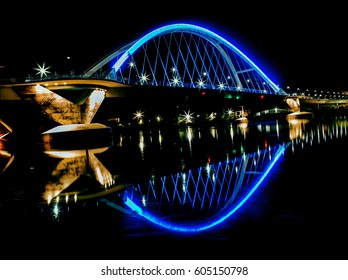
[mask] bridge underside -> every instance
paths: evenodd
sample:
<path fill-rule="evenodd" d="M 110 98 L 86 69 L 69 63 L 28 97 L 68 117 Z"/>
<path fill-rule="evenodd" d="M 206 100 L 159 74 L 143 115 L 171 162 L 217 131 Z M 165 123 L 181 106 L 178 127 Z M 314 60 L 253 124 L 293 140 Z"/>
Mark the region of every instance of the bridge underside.
<path fill-rule="evenodd" d="M 88 79 L 71 79 L 69 80 L 45 80 L 45 81 L 20 84 L 6 85 L 0 87 L 0 100 L 29 100 L 39 105 L 43 112 L 54 121 L 62 125 L 71 124 L 90 124 L 106 95 L 113 95 L 117 96 L 117 89 L 126 86 L 113 81 Z"/>

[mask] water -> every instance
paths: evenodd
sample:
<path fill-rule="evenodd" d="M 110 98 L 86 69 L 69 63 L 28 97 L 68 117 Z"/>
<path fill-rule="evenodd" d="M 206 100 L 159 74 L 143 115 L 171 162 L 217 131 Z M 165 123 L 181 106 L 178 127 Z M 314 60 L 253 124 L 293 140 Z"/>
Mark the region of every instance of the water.
<path fill-rule="evenodd" d="M 2 240 L 6 246 L 1 252 L 1 259 L 236 259 L 346 259 L 347 184 L 345 178 L 347 152 L 347 119 L 345 115 L 317 115 L 311 120 L 297 120 L 290 122 L 283 118 L 261 122 L 251 122 L 246 126 L 236 124 L 188 126 L 175 127 L 171 126 L 122 128 L 111 123 L 113 144 L 107 147 L 80 148 L 77 142 L 74 153 L 64 154 L 60 150 L 48 149 L 40 132 L 52 127 L 52 123 L 35 114 L 29 107 L 31 114 L 24 126 L 20 115 L 6 114 L 3 109 L 1 119 L 12 125 L 14 133 L 1 138 L 0 179 L 0 213 L 2 233 Z M 210 224 L 228 213 L 250 190 L 262 175 L 257 168 L 264 171 L 272 161 L 279 146 L 283 149 L 278 160 L 250 198 L 226 220 L 209 228 L 196 232 L 201 225 Z M 240 174 L 242 158 L 254 154 L 251 161 L 256 171 L 245 173 L 245 179 L 240 185 L 240 194 L 232 201 L 232 194 L 226 189 L 230 185 L 238 186 L 236 174 Z M 126 196 L 145 209 L 145 218 L 138 215 L 125 202 Z M 181 188 L 184 179 L 188 180 L 186 193 Z M 186 232 L 176 230 L 178 226 L 195 230 Z M 233 167 L 231 173 L 225 171 L 227 167 Z M 188 195 L 188 187 L 195 190 Z M 228 197 L 228 203 L 223 202 L 223 197 Z M 168 224 L 177 226 L 168 230 Z M 260 157 L 265 150 L 267 157 Z M 188 200 L 180 205 L 183 197 Z M 146 219 L 151 215 L 153 223 Z"/>

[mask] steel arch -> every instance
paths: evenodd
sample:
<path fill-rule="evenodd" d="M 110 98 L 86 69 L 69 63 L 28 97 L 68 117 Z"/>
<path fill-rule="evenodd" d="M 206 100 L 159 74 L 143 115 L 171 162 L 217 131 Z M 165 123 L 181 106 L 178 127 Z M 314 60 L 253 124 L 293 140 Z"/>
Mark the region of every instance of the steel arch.
<path fill-rule="evenodd" d="M 259 68 L 242 52 L 238 48 L 222 37 L 207 29 L 196 25 L 181 23 L 161 27 L 126 45 L 109 55 L 85 72 L 85 77 L 91 77 L 97 75 L 103 78 L 110 79 L 127 84 L 136 84 L 156 86 L 177 86 L 191 88 L 201 88 L 259 93 L 266 94 L 287 94 L 267 77 L 265 73 Z"/>

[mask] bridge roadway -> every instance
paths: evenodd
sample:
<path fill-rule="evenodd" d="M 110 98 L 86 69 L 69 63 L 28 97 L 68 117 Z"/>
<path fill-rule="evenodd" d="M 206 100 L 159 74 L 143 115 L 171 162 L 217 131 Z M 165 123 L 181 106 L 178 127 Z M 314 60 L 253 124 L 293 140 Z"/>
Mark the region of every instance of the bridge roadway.
<path fill-rule="evenodd" d="M 315 98 L 303 98 L 303 96 L 298 96 L 301 107 L 315 107 L 315 109 L 326 108 L 334 108 L 332 109 L 341 108 L 348 108 L 348 99 L 335 99 Z"/>
<path fill-rule="evenodd" d="M 105 97 L 121 97 L 125 96 L 121 88 L 130 88 L 133 86 L 120 83 L 112 80 L 92 78 L 84 78 L 80 76 L 74 78 L 53 78 L 49 79 L 28 81 L 21 83 L 14 83 L 0 84 L 0 100 L 20 100 L 27 97 L 30 97 L 30 95 L 40 93 L 34 88 L 38 85 L 45 88 L 50 91 L 76 89 L 104 89 L 106 93 Z M 309 106 L 314 105 L 318 108 L 326 105 L 336 107 L 348 107 L 348 99 L 334 99 L 306 98 L 300 96 L 290 96 L 286 98 L 293 98 L 291 99 L 299 98 L 300 104 Z"/>
<path fill-rule="evenodd" d="M 306 99 L 302 98 L 301 100 L 300 98 L 300 103 L 303 104 L 316 104 L 320 105 L 331 104 L 337 105 L 342 104 L 348 104 L 348 99 L 324 99 L 314 98 Z"/>
<path fill-rule="evenodd" d="M 119 88 L 132 87 L 115 81 L 102 79 L 95 79 L 87 78 L 89 79 L 79 78 L 70 78 L 68 79 L 48 79 L 37 81 L 33 81 L 21 83 L 9 83 L 0 85 L 0 100 L 19 100 L 28 95 L 36 94 L 35 87 L 39 85 L 51 91 L 59 90 L 80 89 L 104 89 L 106 92 L 106 97 L 116 97 L 121 96 L 122 93 L 118 91 Z"/>

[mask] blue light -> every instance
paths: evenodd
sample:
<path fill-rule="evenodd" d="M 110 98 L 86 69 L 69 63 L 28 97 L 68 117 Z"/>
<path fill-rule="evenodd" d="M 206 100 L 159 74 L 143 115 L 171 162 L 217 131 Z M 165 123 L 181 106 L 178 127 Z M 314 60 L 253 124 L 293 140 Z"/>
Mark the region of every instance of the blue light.
<path fill-rule="evenodd" d="M 125 198 L 125 204 L 133 211 L 142 217 L 157 225 L 162 227 L 173 231 L 188 232 L 198 232 L 209 229 L 218 225 L 222 223 L 236 212 L 240 208 L 245 204 L 247 200 L 251 197 L 261 184 L 267 176 L 286 149 L 290 144 L 290 143 L 280 146 L 273 160 L 266 169 L 262 175 L 259 179 L 243 199 L 229 211 L 225 214 L 210 222 L 194 226 L 187 226 L 179 225 L 162 220 L 147 212 L 143 211 L 143 209 L 137 205 L 128 197 Z"/>
<path fill-rule="evenodd" d="M 205 35 L 209 39 L 213 38 L 215 40 L 224 44 L 235 52 L 247 62 L 251 66 L 257 71 L 259 75 L 263 77 L 276 93 L 281 89 L 269 79 L 247 56 L 236 47 L 228 41 L 222 37 L 211 31 L 205 28 L 196 25 L 184 23 L 178 23 L 176 24 L 172 24 L 161 27 L 154 30 L 133 43 L 129 48 L 119 59 L 113 66 L 114 70 L 117 72 L 130 55 L 131 55 L 139 48 L 148 41 L 158 35 L 165 34 L 179 29 L 188 31 L 204 37 Z"/>

